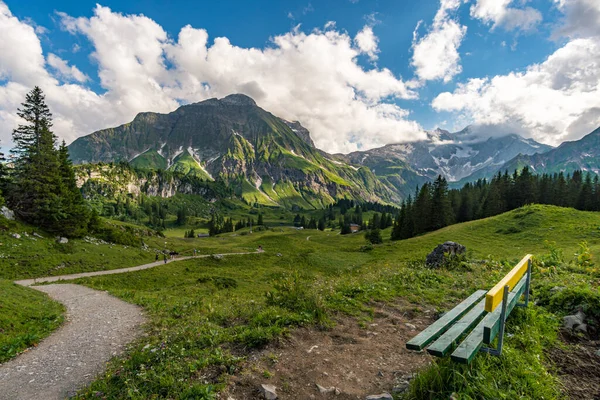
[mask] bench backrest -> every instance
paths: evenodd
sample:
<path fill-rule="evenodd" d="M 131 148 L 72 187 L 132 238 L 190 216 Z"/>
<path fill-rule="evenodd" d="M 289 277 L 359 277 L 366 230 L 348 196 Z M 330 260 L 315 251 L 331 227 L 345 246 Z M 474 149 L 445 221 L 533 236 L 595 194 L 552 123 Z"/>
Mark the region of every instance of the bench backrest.
<path fill-rule="evenodd" d="M 501 280 L 486 294 L 485 311 L 492 312 L 502 303 L 504 287 L 508 285 L 510 291 L 514 288 L 523 276 L 528 271 L 528 264 L 533 255 L 528 254 Z"/>

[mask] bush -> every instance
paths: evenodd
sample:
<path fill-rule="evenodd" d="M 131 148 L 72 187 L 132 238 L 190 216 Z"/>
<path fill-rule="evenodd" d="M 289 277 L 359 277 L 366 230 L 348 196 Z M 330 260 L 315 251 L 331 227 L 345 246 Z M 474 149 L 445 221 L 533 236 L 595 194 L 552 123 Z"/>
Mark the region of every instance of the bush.
<path fill-rule="evenodd" d="M 93 232 L 94 236 L 107 242 L 119 244 L 129 246 L 136 247 L 141 245 L 141 239 L 135 235 L 129 227 L 122 227 L 118 228 L 114 226 L 105 223 L 98 226 Z"/>
<path fill-rule="evenodd" d="M 365 233 L 365 236 L 366 240 L 372 244 L 379 244 L 383 243 L 383 241 L 380 229 L 371 229 Z"/>
<path fill-rule="evenodd" d="M 543 306 L 552 312 L 561 315 L 574 314 L 580 309 L 589 317 L 594 319 L 600 322 L 600 290 L 591 288 L 586 286 L 577 286 L 562 288 L 558 288 L 551 285 L 547 285 L 537 289 L 535 294 L 536 300 L 538 305 Z"/>

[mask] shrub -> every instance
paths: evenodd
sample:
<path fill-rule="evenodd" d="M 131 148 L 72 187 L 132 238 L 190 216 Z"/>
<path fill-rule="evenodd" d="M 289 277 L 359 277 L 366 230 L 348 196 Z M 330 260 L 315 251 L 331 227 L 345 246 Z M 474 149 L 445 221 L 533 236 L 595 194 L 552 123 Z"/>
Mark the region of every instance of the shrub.
<path fill-rule="evenodd" d="M 593 258 L 589 247 L 587 241 L 583 240 L 579 245 L 579 251 L 575 254 L 576 258 L 576 262 L 579 267 L 586 268 L 590 268 L 594 266 Z"/>
<path fill-rule="evenodd" d="M 379 244 L 383 243 L 383 241 L 380 229 L 371 229 L 365 233 L 365 236 L 366 240 L 372 244 Z"/>

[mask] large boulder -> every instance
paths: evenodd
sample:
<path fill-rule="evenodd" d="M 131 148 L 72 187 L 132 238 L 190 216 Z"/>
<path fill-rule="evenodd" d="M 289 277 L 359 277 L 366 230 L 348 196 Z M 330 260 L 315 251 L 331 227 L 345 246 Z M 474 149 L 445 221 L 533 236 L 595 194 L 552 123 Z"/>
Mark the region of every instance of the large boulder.
<path fill-rule="evenodd" d="M 437 246 L 431 253 L 427 255 L 426 259 L 426 263 L 427 267 L 432 268 L 440 268 L 446 263 L 448 259 L 464 254 L 466 250 L 465 246 L 459 244 L 451 241 L 448 241 L 444 243 Z"/>
<path fill-rule="evenodd" d="M 574 330 L 579 332 L 586 333 L 587 331 L 587 326 L 585 322 L 586 315 L 580 309 L 576 314 L 572 315 L 568 315 L 563 318 L 563 327 L 568 330 Z"/>

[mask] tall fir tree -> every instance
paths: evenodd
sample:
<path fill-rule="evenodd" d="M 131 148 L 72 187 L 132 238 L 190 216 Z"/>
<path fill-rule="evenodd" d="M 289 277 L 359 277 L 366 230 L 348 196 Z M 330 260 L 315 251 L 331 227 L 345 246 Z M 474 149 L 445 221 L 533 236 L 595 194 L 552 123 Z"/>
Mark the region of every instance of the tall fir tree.
<path fill-rule="evenodd" d="M 64 140 L 58 150 L 58 156 L 61 179 L 62 186 L 60 196 L 62 212 L 64 217 L 61 222 L 61 230 L 62 234 L 72 237 L 78 237 L 83 236 L 87 232 L 91 214 L 77 185 L 74 171 L 72 163 L 69 157 L 68 149 Z M 129 197 L 126 204 L 129 204 Z"/>
<path fill-rule="evenodd" d="M 51 232 L 69 236 L 83 235 L 88 229 L 89 214 L 76 184 L 74 172 L 64 142 L 59 151 L 56 147 L 56 137 L 51 130 L 52 123 L 51 114 L 45 102 L 45 97 L 41 89 L 37 86 L 26 96 L 26 100 L 18 111 L 18 116 L 27 122 L 20 125 L 13 131 L 13 140 L 16 146 L 11 151 L 14 157 L 14 168 L 10 185 L 9 202 L 16 214 L 25 221 Z"/>
<path fill-rule="evenodd" d="M 17 111 L 17 115 L 27 123 L 25 124 L 20 124 L 17 128 L 13 130 L 13 138 L 14 146 L 10 151 L 15 157 L 15 168 L 19 166 L 22 159 L 27 157 L 33 146 L 37 146 L 40 142 L 40 137 L 42 132 L 49 131 L 52 126 L 52 115 L 48 107 L 45 103 L 45 96 L 40 87 L 36 86 L 26 95 L 26 100 Z"/>
<path fill-rule="evenodd" d="M 414 212 L 414 234 L 418 235 L 419 234 L 430 231 L 432 226 L 431 203 L 432 205 L 431 192 L 431 183 L 426 183 L 415 193 Z"/>
<path fill-rule="evenodd" d="M 453 222 L 452 207 L 448 193 L 448 184 L 445 178 L 444 179 L 440 174 L 433 184 L 433 189 L 431 205 L 431 224 L 430 229 L 434 230 L 442 228 Z"/>
<path fill-rule="evenodd" d="M 4 206 L 5 201 L 4 200 L 3 193 L 6 189 L 7 183 L 7 169 L 5 164 L 6 160 L 4 154 L 5 153 L 0 152 L 0 207 Z"/>

